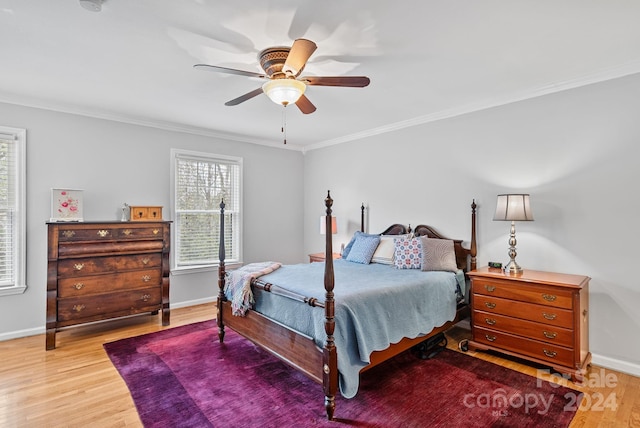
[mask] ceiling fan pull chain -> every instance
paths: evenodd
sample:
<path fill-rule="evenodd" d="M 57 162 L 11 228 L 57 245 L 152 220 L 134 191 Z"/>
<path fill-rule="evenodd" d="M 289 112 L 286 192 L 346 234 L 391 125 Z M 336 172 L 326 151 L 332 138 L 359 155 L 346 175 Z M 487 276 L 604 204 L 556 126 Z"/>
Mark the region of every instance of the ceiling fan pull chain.
<path fill-rule="evenodd" d="M 284 142 L 285 146 L 287 143 L 286 124 L 286 105 L 283 106 L 282 115 L 282 122 L 281 131 L 284 135 Z"/>

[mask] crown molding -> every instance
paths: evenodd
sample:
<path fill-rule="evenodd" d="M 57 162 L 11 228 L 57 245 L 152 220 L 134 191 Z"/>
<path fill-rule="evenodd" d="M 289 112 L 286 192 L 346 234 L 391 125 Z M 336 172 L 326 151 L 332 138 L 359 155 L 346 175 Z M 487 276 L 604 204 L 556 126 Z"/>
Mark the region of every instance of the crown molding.
<path fill-rule="evenodd" d="M 160 129 L 165 130 L 271 147 L 280 149 L 300 151 L 304 154 L 309 151 L 358 140 L 442 120 L 547 95 L 640 73 L 640 60 L 628 62 L 619 66 L 607 68 L 572 79 L 547 84 L 493 98 L 485 99 L 477 102 L 439 111 L 355 133 L 307 145 L 283 144 L 279 141 L 274 141 L 253 138 L 245 135 L 232 133 L 225 133 L 209 129 L 166 121 L 157 120 L 101 110 L 25 97 L 13 94 L 0 93 L 0 102 L 78 115 Z"/>
<path fill-rule="evenodd" d="M 272 141 L 252 138 L 246 135 L 220 132 L 215 130 L 172 122 L 152 119 L 75 105 L 54 102 L 8 93 L 0 93 L 0 102 L 27 107 L 40 109 L 112 121 L 170 131 L 215 138 L 230 141 L 240 142 L 289 150 L 303 151 L 303 147 L 295 144 L 283 145 L 281 141 Z"/>
<path fill-rule="evenodd" d="M 521 91 L 494 98 L 482 100 L 478 102 L 432 113 L 403 121 L 397 122 L 360 132 L 316 143 L 306 147 L 304 151 L 309 151 L 378 135 L 433 122 L 518 102 L 581 87 L 616 79 L 635 74 L 640 73 L 640 60 L 626 63 L 617 67 L 608 68 L 573 79 L 534 87 Z"/>

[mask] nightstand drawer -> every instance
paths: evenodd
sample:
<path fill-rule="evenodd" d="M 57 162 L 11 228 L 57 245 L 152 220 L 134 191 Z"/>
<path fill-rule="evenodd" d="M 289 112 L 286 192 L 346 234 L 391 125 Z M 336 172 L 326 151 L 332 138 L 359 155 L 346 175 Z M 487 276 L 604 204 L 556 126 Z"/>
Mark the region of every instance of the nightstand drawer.
<path fill-rule="evenodd" d="M 533 340 L 513 335 L 479 327 L 474 327 L 473 336 L 474 341 L 513 352 L 526 355 L 555 364 L 560 364 L 566 366 L 573 366 L 573 360 L 574 354 L 573 349 Z"/>
<path fill-rule="evenodd" d="M 493 313 L 478 311 L 474 311 L 473 315 L 473 319 L 477 327 L 482 327 L 526 337 L 534 340 L 538 340 L 562 346 L 572 347 L 574 343 L 574 339 L 573 330 L 505 316 Z"/>
<path fill-rule="evenodd" d="M 568 309 L 572 309 L 572 293 L 568 290 L 551 289 L 547 287 L 535 285 L 530 285 L 522 283 L 509 283 L 505 281 L 480 279 L 474 279 L 474 291 L 475 293 L 532 303 Z"/>
<path fill-rule="evenodd" d="M 483 311 L 507 316 L 571 329 L 573 326 L 573 312 L 574 311 L 535 304 L 519 302 L 515 302 L 511 300 L 478 294 L 473 294 L 473 309 L 479 311 Z"/>

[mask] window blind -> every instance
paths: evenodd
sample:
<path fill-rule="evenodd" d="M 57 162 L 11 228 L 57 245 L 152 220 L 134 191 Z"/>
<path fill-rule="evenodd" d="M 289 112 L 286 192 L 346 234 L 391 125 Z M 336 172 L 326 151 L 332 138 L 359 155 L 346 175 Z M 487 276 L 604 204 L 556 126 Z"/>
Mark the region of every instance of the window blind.
<path fill-rule="evenodd" d="M 21 245 L 24 225 L 22 220 L 24 216 L 21 207 L 21 194 L 22 184 L 20 180 L 23 176 L 19 135 L 2 130 L 0 134 L 0 289 L 23 286 L 24 275 L 21 269 L 24 263 Z"/>
<path fill-rule="evenodd" d="M 240 257 L 239 239 L 240 219 L 241 164 L 239 161 L 212 157 L 178 154 L 175 159 L 175 217 L 176 241 L 174 246 L 176 254 L 175 261 L 176 267 L 184 267 L 216 264 L 219 260 L 219 240 L 220 236 L 219 223 L 219 206 L 222 199 L 225 203 L 225 255 L 228 262 L 238 261 Z"/>

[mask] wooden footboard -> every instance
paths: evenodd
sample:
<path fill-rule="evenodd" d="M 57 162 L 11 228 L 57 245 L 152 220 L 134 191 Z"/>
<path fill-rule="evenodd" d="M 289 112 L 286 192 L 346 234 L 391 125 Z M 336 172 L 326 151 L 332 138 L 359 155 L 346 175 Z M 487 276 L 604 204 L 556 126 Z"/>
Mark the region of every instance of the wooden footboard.
<path fill-rule="evenodd" d="M 248 311 L 246 315 L 241 317 L 232 315 L 231 303 L 226 301 L 221 304 L 218 320 L 224 320 L 224 324 L 254 343 L 306 375 L 313 380 L 321 384 L 323 376 L 322 367 L 322 350 L 315 343 L 311 337 L 303 335 L 255 311 Z"/>
<path fill-rule="evenodd" d="M 329 420 L 333 419 L 335 408 L 335 399 L 338 389 L 337 349 L 334 342 L 335 318 L 334 283 L 332 238 L 331 234 L 327 234 L 326 241 L 325 276 L 325 301 L 315 305 L 314 302 L 306 302 L 325 310 L 325 330 L 327 338 L 323 348 L 318 347 L 312 338 L 302 334 L 257 312 L 250 310 L 242 317 L 232 315 L 231 303 L 227 301 L 224 292 L 225 283 L 224 216 L 224 202 L 220 203 L 220 262 L 218 274 L 219 289 L 217 307 L 217 321 L 219 341 L 224 341 L 226 325 L 230 328 L 323 386 L 325 398 L 325 409 Z M 444 331 L 469 315 L 468 305 L 459 305 L 455 319 L 435 329 L 428 335 L 413 339 L 406 338 L 384 350 L 373 352 L 370 357 L 371 363 L 361 370 L 365 371 L 407 350 L 434 335 Z M 466 249 L 461 246 L 461 241 L 456 241 L 456 254 L 460 265 L 463 261 L 465 266 L 459 266 L 466 270 L 469 257 L 471 269 L 475 269 L 476 246 L 475 229 L 475 201 L 472 205 L 472 226 L 471 249 Z M 329 193 L 325 199 L 327 230 L 331 230 L 332 200 Z M 443 238 L 428 227 L 421 233 Z M 364 226 L 364 209 L 360 220 Z M 307 301 L 303 296 L 300 300 Z"/>

